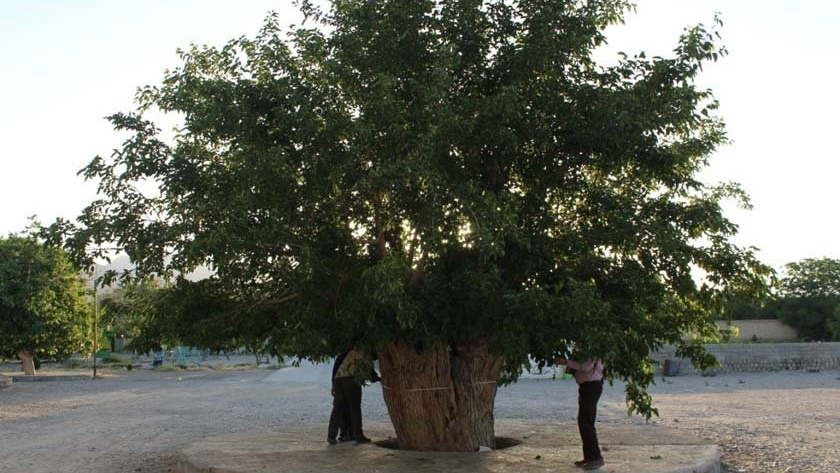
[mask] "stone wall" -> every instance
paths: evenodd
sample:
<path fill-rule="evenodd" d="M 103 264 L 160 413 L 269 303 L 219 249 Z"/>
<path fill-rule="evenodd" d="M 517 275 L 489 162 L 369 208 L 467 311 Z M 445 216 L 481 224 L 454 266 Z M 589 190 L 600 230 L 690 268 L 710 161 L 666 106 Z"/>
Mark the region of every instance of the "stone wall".
<path fill-rule="evenodd" d="M 13 382 L 12 378 L 10 378 L 0 375 L 0 389 L 6 388 L 12 386 Z"/>
<path fill-rule="evenodd" d="M 716 357 L 722 366 L 709 371 L 714 372 L 751 372 L 789 370 L 819 370 L 840 369 L 840 342 L 817 342 L 815 343 L 737 343 L 705 345 L 707 351 Z M 678 364 L 677 374 L 690 374 L 697 373 L 689 360 L 676 358 L 674 346 L 668 346 L 651 355 L 654 359 L 660 362 L 659 369 L 660 374 L 665 360 Z"/>

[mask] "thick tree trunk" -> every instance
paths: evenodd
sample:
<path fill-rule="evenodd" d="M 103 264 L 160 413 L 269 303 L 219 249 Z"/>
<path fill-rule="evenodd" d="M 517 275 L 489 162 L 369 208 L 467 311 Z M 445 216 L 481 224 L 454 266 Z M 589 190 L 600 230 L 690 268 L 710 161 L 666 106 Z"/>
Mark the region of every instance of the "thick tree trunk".
<path fill-rule="evenodd" d="M 482 446 L 495 448 L 493 412 L 499 374 L 503 364 L 501 359 L 490 355 L 484 342 L 476 342 L 451 347 L 441 343 L 418 351 L 412 346 L 402 343 L 388 344 L 380 355 L 380 365 L 384 398 L 401 448 L 407 450 L 430 451 L 476 451 Z"/>
<path fill-rule="evenodd" d="M 24 374 L 27 376 L 32 376 L 36 375 L 34 364 L 34 358 L 32 354 L 27 350 L 18 350 L 18 357 L 21 361 L 23 366 Z"/>

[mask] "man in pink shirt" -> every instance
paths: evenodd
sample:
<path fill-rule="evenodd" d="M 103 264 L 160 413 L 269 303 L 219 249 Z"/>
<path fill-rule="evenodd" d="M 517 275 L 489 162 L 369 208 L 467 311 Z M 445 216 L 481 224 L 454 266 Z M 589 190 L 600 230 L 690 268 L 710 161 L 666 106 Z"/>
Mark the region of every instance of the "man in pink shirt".
<path fill-rule="evenodd" d="M 575 378 L 579 386 L 579 401 L 578 424 L 583 446 L 584 460 L 576 461 L 575 465 L 586 470 L 596 470 L 605 464 L 599 447 L 595 425 L 597 407 L 597 403 L 603 391 L 603 373 L 604 367 L 603 362 L 589 359 L 582 362 L 567 359 L 563 357 L 556 357 L 555 363 L 573 369 Z"/>

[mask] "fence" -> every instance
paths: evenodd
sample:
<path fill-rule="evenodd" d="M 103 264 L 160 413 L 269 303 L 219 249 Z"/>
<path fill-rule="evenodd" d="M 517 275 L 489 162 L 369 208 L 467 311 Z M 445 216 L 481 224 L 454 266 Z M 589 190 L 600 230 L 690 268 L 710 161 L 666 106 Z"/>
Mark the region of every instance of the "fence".
<path fill-rule="evenodd" d="M 705 345 L 706 350 L 716 357 L 721 366 L 709 371 L 714 372 L 749 372 L 791 370 L 823 370 L 840 369 L 840 342 L 817 342 L 813 343 L 747 343 L 713 344 Z M 660 362 L 659 369 L 662 370 L 665 360 L 669 360 L 669 364 L 678 363 L 676 370 L 670 370 L 671 373 L 689 374 L 698 372 L 689 360 L 676 358 L 674 346 L 668 346 L 652 354 L 652 358 Z"/>

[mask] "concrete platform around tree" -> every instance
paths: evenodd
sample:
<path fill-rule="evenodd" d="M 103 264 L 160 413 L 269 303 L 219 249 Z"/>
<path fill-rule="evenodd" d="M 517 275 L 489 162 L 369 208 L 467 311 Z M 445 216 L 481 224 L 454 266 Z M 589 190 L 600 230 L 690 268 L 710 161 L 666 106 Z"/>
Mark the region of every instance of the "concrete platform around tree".
<path fill-rule="evenodd" d="M 18 383 L 45 381 L 80 381 L 93 379 L 93 371 L 75 371 L 53 370 L 37 370 L 34 376 L 27 376 L 21 371 L 4 371 L 0 372 L 0 376 L 4 376 L 13 380 Z M 95 377 L 100 378 L 104 377 L 102 372 Z"/>
<path fill-rule="evenodd" d="M 14 381 L 13 379 L 2 375 L 0 375 L 0 389 L 11 387 Z"/>
<path fill-rule="evenodd" d="M 45 373 L 39 372 L 34 376 L 27 376 L 23 374 L 17 374 L 9 375 L 7 372 L 6 376 L 12 378 L 14 382 L 36 382 L 59 381 L 73 381 L 92 380 L 92 374 L 79 374 L 55 372 Z"/>
<path fill-rule="evenodd" d="M 181 473 L 298 473 L 309 472 L 390 473 L 475 472 L 479 473 L 580 472 L 572 463 L 582 457 L 577 425 L 572 422 L 549 422 L 509 420 L 496 420 L 496 432 L 501 444 L 516 444 L 507 448 L 474 453 L 417 452 L 382 447 L 395 445 L 393 430 L 389 424 L 378 423 L 365 426 L 365 432 L 375 443 L 356 446 L 351 443 L 329 445 L 326 441 L 326 425 L 256 431 L 212 437 L 189 445 L 179 452 L 178 469 Z M 598 471 L 613 473 L 720 473 L 719 448 L 712 443 L 675 430 L 654 426 L 598 424 L 598 430 L 606 465 Z"/>

